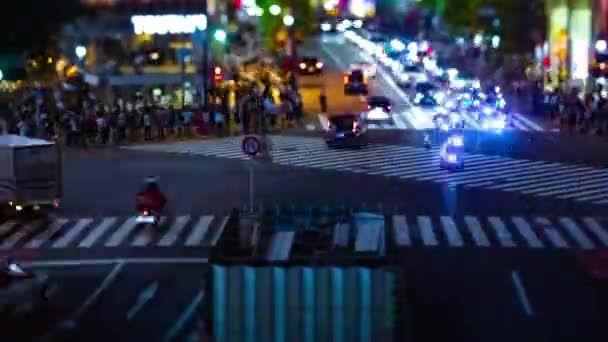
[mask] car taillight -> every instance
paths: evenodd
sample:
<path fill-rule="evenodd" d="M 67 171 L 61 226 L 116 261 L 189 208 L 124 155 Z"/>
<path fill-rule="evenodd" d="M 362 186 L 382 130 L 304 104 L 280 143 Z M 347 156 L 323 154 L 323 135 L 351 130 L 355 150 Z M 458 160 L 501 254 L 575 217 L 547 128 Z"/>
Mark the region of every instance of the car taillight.
<path fill-rule="evenodd" d="M 347 84 L 348 83 L 348 79 L 349 79 L 348 75 L 344 75 L 343 80 L 344 80 L 344 84 Z"/>
<path fill-rule="evenodd" d="M 363 79 L 363 83 L 366 84 L 368 83 L 367 75 L 364 75 Z"/>
<path fill-rule="evenodd" d="M 352 131 L 355 132 L 357 131 L 355 130 L 357 130 L 359 126 L 359 122 L 357 121 L 353 121 L 353 127 Z"/>
<path fill-rule="evenodd" d="M 142 216 L 148 216 L 149 214 L 150 213 L 146 210 L 144 210 L 142 214 L 144 215 Z"/>
<path fill-rule="evenodd" d="M 388 105 L 390 106 L 387 106 L 387 108 L 389 111 L 392 110 L 392 106 Z"/>

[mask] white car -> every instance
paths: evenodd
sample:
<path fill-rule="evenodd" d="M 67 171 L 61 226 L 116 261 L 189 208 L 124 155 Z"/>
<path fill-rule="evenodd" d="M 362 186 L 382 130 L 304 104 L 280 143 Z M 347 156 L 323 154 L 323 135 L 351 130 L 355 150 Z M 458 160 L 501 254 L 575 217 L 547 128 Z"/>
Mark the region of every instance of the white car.
<path fill-rule="evenodd" d="M 362 70 L 367 77 L 371 78 L 375 78 L 377 73 L 377 66 L 375 63 L 367 62 L 357 62 L 359 63 L 354 63 L 350 65 L 350 70 Z"/>
<path fill-rule="evenodd" d="M 417 83 L 429 81 L 428 80 L 427 76 L 423 69 L 418 66 L 414 65 L 403 65 L 395 71 L 396 80 L 398 85 L 408 87 L 416 85 Z"/>

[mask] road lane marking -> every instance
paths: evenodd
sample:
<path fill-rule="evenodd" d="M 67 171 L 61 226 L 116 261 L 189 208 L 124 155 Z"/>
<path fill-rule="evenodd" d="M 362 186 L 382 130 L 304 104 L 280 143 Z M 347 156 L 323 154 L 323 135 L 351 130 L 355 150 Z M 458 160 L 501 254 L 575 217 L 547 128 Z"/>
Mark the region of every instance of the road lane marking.
<path fill-rule="evenodd" d="M 479 221 L 476 217 L 470 216 L 464 216 L 464 220 L 477 246 L 488 247 L 490 246 L 490 242 L 487 236 L 484 232 Z"/>
<path fill-rule="evenodd" d="M 114 265 L 118 263 L 131 264 L 205 264 L 209 262 L 208 258 L 191 258 L 186 257 L 182 258 L 120 258 L 98 259 L 82 259 L 74 260 L 72 259 L 62 260 L 28 261 L 19 262 L 25 266 L 41 268 L 50 267 L 55 267 L 59 268 L 66 267 L 93 266 L 103 266 Z"/>
<path fill-rule="evenodd" d="M 89 248 L 94 245 L 97 240 L 113 225 L 116 223 L 117 219 L 114 217 L 109 217 L 111 218 L 106 218 L 90 233 L 88 235 L 79 245 L 80 248 Z"/>
<path fill-rule="evenodd" d="M 519 113 L 512 113 L 513 118 L 514 117 L 518 119 L 517 120 L 521 121 L 534 130 L 539 131 L 544 131 L 545 129 L 539 125 Z"/>
<path fill-rule="evenodd" d="M 136 217 L 129 217 L 111 236 L 105 244 L 106 247 L 116 247 L 120 245 L 124 239 L 126 239 L 133 229 L 138 225 Z"/>
<path fill-rule="evenodd" d="M 99 287 L 88 297 L 86 299 L 72 314 L 68 316 L 69 318 L 65 320 L 59 325 L 54 328 L 50 333 L 46 335 L 38 341 L 52 341 L 57 334 L 63 329 L 70 329 L 76 327 L 76 322 L 97 300 L 115 281 L 125 264 L 120 262 L 115 264 L 115 265 L 101 283 Z"/>
<path fill-rule="evenodd" d="M 127 320 L 131 320 L 139 312 L 140 312 L 143 307 L 156 296 L 157 290 L 158 292 L 159 282 L 155 281 L 143 290 L 140 293 L 135 303 L 129 310 L 127 313 Z"/>
<path fill-rule="evenodd" d="M 534 312 L 525 290 L 523 284 L 519 275 L 518 271 L 514 270 L 512 272 L 512 279 L 518 298 L 523 309 L 526 315 L 530 317 L 534 315 Z"/>
<path fill-rule="evenodd" d="M 215 216 L 202 216 L 196 224 L 190 233 L 186 240 L 185 245 L 189 247 L 195 246 L 199 246 L 203 240 L 209 229 L 209 226 Z"/>
<path fill-rule="evenodd" d="M 441 216 L 440 219 L 448 240 L 449 245 L 453 247 L 460 247 L 464 246 L 464 242 L 462 237 L 458 230 L 457 226 L 451 217 L 447 216 Z"/>
<path fill-rule="evenodd" d="M 189 215 L 184 216 L 180 216 L 176 218 L 174 223 L 169 230 L 158 243 L 157 246 L 166 247 L 170 246 L 175 243 L 186 226 L 190 219 Z"/>
<path fill-rule="evenodd" d="M 170 341 L 174 340 L 183 329 L 188 322 L 192 317 L 199 306 L 203 299 L 205 294 L 203 285 L 201 290 L 199 291 L 190 304 L 185 310 L 179 317 L 168 332 L 164 335 L 163 341 Z"/>
<path fill-rule="evenodd" d="M 578 226 L 574 220 L 570 218 L 566 217 L 561 217 L 559 221 L 569 234 L 583 249 L 590 250 L 595 248 L 595 246 L 591 240 L 587 236 Z"/>
<path fill-rule="evenodd" d="M 598 239 L 602 242 L 604 246 L 608 246 L 608 233 L 601 225 L 597 220 L 591 217 L 584 217 L 583 221 L 589 230 L 595 234 Z"/>
<path fill-rule="evenodd" d="M 0 236 L 2 236 L 11 231 L 17 224 L 17 222 L 13 221 L 9 221 L 0 225 Z"/>
<path fill-rule="evenodd" d="M 93 218 L 85 218 L 79 220 L 72 228 L 68 230 L 66 234 L 56 241 L 52 246 L 52 248 L 64 248 L 68 246 L 89 224 L 93 222 Z"/>
<path fill-rule="evenodd" d="M 47 241 L 51 239 L 54 235 L 60 231 L 68 221 L 67 219 L 57 219 L 45 230 L 40 233 L 31 240 L 25 245 L 25 248 L 32 249 L 38 248 Z"/>
<path fill-rule="evenodd" d="M 512 221 L 516 228 L 520 233 L 523 238 L 527 241 L 528 245 L 532 248 L 543 248 L 544 246 L 532 229 L 528 223 L 521 217 L 512 217 Z"/>
<path fill-rule="evenodd" d="M 515 242 L 513 241 L 512 236 L 506 227 L 505 223 L 498 217 L 492 216 L 488 217 L 488 221 L 493 228 L 496 234 L 496 236 L 502 246 L 510 248 L 517 246 Z"/>
<path fill-rule="evenodd" d="M 395 241 L 398 246 L 411 246 L 411 237 L 410 239 L 406 217 L 403 215 L 393 215 L 393 225 L 394 235 Z"/>
<path fill-rule="evenodd" d="M 545 217 L 536 217 L 535 220 L 536 224 L 540 225 L 542 229 L 547 237 L 556 248 L 569 248 L 569 244 L 567 242 L 559 232 L 558 230 L 554 228 L 552 222 Z"/>
<path fill-rule="evenodd" d="M 13 234 L 8 238 L 3 241 L 2 245 L 0 245 L 0 250 L 6 250 L 10 249 L 14 247 L 23 239 L 38 231 L 46 223 L 42 220 L 34 222 L 30 224 L 24 225 L 18 228 L 17 232 Z"/>
<path fill-rule="evenodd" d="M 436 237 L 433 231 L 432 223 L 430 218 L 426 216 L 418 216 L 417 219 L 418 225 L 423 241 L 424 245 L 429 246 L 438 246 L 438 242 Z"/>
<path fill-rule="evenodd" d="M 131 244 L 131 246 L 136 247 L 144 247 L 150 244 L 158 231 L 165 225 L 167 218 L 163 216 L 158 223 L 158 225 L 151 225 L 147 224 L 143 226 L 143 228 L 139 233 Z"/>

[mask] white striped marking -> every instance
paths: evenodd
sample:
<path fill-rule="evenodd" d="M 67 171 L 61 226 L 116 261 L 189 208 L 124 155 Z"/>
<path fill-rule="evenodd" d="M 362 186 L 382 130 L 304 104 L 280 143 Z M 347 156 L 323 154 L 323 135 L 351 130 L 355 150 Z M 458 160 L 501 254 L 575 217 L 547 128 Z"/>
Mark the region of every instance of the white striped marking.
<path fill-rule="evenodd" d="M 202 216 L 196 224 L 190 233 L 185 242 L 185 246 L 197 246 L 201 244 L 206 234 L 209 229 L 209 226 L 213 219 L 213 216 Z"/>
<path fill-rule="evenodd" d="M 484 247 L 489 247 L 490 243 L 488 238 L 482 229 L 481 225 L 479 221 L 476 217 L 470 216 L 464 216 L 464 220 L 476 244 L 476 245 Z"/>
<path fill-rule="evenodd" d="M 409 235 L 408 227 L 406 219 L 404 215 L 393 215 L 393 226 L 395 241 L 398 246 L 407 246 L 411 245 L 411 239 Z"/>
<path fill-rule="evenodd" d="M 526 315 L 529 316 L 533 316 L 534 312 L 524 288 L 518 272 L 514 270 L 512 272 L 512 278 L 518 297 Z"/>
<path fill-rule="evenodd" d="M 567 242 L 558 231 L 554 227 L 551 221 L 545 217 L 538 217 L 534 220 L 540 227 L 544 232 L 547 237 L 556 248 L 569 248 L 569 244 Z"/>
<path fill-rule="evenodd" d="M 163 247 L 167 247 L 173 245 L 177 240 L 189 221 L 191 216 L 181 216 L 177 217 L 174 223 L 169 230 L 158 243 L 157 245 Z"/>
<path fill-rule="evenodd" d="M 508 230 L 507 230 L 506 226 L 502 220 L 498 217 L 491 216 L 493 217 L 488 217 L 488 221 L 493 228 L 496 234 L 496 236 L 500 243 L 504 247 L 509 247 L 509 248 L 518 246 L 513 240 L 512 236 Z"/>
<path fill-rule="evenodd" d="M 582 248 L 587 250 L 594 249 L 595 245 L 593 243 L 582 230 L 581 230 L 573 219 L 565 217 L 561 217 L 559 221 L 569 234 Z"/>
<path fill-rule="evenodd" d="M 24 248 L 32 248 L 30 249 L 39 248 L 43 244 L 50 239 L 58 232 L 59 232 L 68 221 L 67 219 L 58 219 L 53 222 L 48 228 L 48 229 L 42 232 L 35 237 L 26 244 Z"/>
<path fill-rule="evenodd" d="M 584 217 L 583 221 L 590 231 L 594 233 L 598 239 L 602 242 L 604 246 L 608 246 L 608 233 L 601 225 L 597 220 L 591 217 Z"/>
<path fill-rule="evenodd" d="M 424 245 L 429 246 L 437 246 L 438 242 L 436 237 L 433 231 L 432 223 L 430 218 L 425 216 L 420 216 L 417 218 L 418 226 L 420 230 Z"/>
<path fill-rule="evenodd" d="M 156 233 L 156 229 L 162 229 L 162 228 L 166 222 L 167 218 L 165 217 L 161 217 L 160 220 L 156 226 L 152 225 L 144 225 L 144 227 L 135 238 L 131 245 L 135 247 L 143 247 L 149 245 Z M 149 227 L 151 229 L 145 229 Z"/>
<path fill-rule="evenodd" d="M 88 235 L 79 245 L 80 248 L 90 248 L 110 227 L 116 223 L 117 219 L 114 217 L 104 219 L 92 232 L 91 231 Z"/>
<path fill-rule="evenodd" d="M 43 226 L 45 222 L 43 221 L 36 221 L 28 225 L 24 225 L 20 227 L 17 231 L 8 238 L 4 240 L 3 244 L 0 246 L 0 250 L 7 250 L 12 248 L 21 240 L 26 237 L 33 232 L 35 232 Z"/>
<path fill-rule="evenodd" d="M 17 223 L 13 221 L 9 221 L 7 222 L 6 222 L 1 225 L 0 226 L 0 236 L 5 234 L 7 233 L 14 228 L 17 224 Z"/>
<path fill-rule="evenodd" d="M 52 248 L 64 248 L 68 246 L 92 221 L 93 223 L 93 218 L 85 218 L 79 220 L 72 228 L 68 230 L 68 232 L 55 242 L 52 246 Z"/>
<path fill-rule="evenodd" d="M 128 236 L 131 232 L 137 225 L 136 217 L 130 217 L 115 231 L 105 244 L 106 247 L 116 247 L 120 245 Z"/>
<path fill-rule="evenodd" d="M 544 246 L 532 229 L 528 223 L 521 217 L 513 217 L 512 220 L 516 228 L 527 242 L 531 248 L 543 248 Z"/>
<path fill-rule="evenodd" d="M 465 244 L 461 235 L 458 231 L 458 229 L 455 223 L 451 217 L 445 216 L 441 216 L 440 219 L 448 240 L 449 245 L 455 247 L 461 247 Z"/>

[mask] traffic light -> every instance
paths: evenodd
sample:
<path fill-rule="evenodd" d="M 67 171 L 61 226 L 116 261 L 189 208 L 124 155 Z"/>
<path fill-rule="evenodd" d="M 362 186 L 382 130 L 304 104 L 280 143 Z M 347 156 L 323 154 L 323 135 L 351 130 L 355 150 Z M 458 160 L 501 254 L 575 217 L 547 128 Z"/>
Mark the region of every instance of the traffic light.
<path fill-rule="evenodd" d="M 219 29 L 214 32 L 214 39 L 217 41 L 222 43 L 225 42 L 227 36 L 226 31 L 222 29 Z"/>
<path fill-rule="evenodd" d="M 221 68 L 219 67 L 215 67 L 213 73 L 213 77 L 215 82 L 217 83 L 222 81 L 223 79 L 223 72 Z"/>

